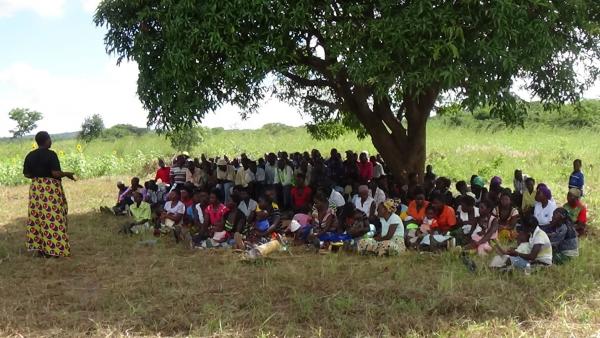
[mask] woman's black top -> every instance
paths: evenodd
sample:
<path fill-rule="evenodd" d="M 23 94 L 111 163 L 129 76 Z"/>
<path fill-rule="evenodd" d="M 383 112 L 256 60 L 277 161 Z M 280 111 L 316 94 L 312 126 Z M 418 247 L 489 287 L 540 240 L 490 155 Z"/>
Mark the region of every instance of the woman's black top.
<path fill-rule="evenodd" d="M 24 162 L 23 173 L 26 177 L 35 178 L 41 178 L 43 177 L 52 178 L 52 171 L 61 171 L 60 163 L 57 154 L 53 151 L 49 149 L 37 149 L 30 152 L 26 157 Z"/>

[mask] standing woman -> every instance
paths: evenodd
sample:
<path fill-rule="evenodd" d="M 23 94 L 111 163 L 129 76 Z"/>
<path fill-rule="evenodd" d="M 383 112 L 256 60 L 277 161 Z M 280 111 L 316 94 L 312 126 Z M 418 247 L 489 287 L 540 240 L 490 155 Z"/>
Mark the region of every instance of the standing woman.
<path fill-rule="evenodd" d="M 50 150 L 52 143 L 50 135 L 43 131 L 36 134 L 35 138 L 38 148 L 29 153 L 25 158 L 23 172 L 24 176 L 32 180 L 29 194 L 28 217 L 26 236 L 28 250 L 37 252 L 41 256 L 50 257 L 70 257 L 70 249 L 67 231 L 67 219 L 68 207 L 61 180 L 64 176 L 75 181 L 73 172 L 62 172 L 58 157 L 54 151 Z"/>

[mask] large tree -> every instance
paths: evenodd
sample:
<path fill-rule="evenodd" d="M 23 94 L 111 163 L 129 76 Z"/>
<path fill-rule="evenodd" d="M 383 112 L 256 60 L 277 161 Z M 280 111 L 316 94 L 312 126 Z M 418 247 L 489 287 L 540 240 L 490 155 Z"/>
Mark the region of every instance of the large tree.
<path fill-rule="evenodd" d="M 406 171 L 423 172 L 426 154 L 426 123 L 439 96 L 449 92 L 466 106 L 490 105 L 493 113 L 508 122 L 517 122 L 524 112 L 517 97 L 510 91 L 517 79 L 525 79 L 525 88 L 549 106 L 578 100 L 582 91 L 598 74 L 600 50 L 600 0 L 364 0 L 360 1 L 272 0 L 211 0 L 195 1 L 173 0 L 104 0 L 98 7 L 94 22 L 108 28 L 105 40 L 108 52 L 139 64 L 138 94 L 149 113 L 149 123 L 168 129 L 199 123 L 206 114 L 226 104 L 238 105 L 244 114 L 252 113 L 266 96 L 274 94 L 313 116 L 309 131 L 319 137 L 334 137 L 342 130 L 352 130 L 363 136 L 370 136 L 374 145 L 397 175 Z"/>
<path fill-rule="evenodd" d="M 9 131 L 13 134 L 13 138 L 19 138 L 34 130 L 37 126 L 37 122 L 41 120 L 43 116 L 40 112 L 31 110 L 26 108 L 13 108 L 9 113 L 9 118 L 16 122 L 17 126 L 12 130 Z"/>

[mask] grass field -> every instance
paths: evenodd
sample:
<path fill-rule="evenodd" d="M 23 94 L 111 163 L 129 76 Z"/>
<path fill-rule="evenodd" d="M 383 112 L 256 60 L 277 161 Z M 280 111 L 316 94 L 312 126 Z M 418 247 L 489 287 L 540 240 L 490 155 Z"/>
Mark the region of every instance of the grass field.
<path fill-rule="evenodd" d="M 549 337 L 590 336 L 600 334 L 600 242 L 595 233 L 581 243 L 581 257 L 571 263 L 529 276 L 498 274 L 484 267 L 484 261 L 478 260 L 481 269 L 473 275 L 452 252 L 439 255 L 408 253 L 396 258 L 377 259 L 345 255 L 316 255 L 297 249 L 256 264 L 245 263 L 230 251 L 188 251 L 166 238 L 151 248 L 138 245 L 135 238 L 121 237 L 116 232 L 123 219 L 99 214 L 97 206 L 114 203 L 114 181 L 132 176 L 123 174 L 65 183 L 70 207 L 69 231 L 73 255 L 71 259 L 51 260 L 32 258 L 24 250 L 27 185 L 0 187 L 0 197 L 4 204 L 0 216 L 0 336 L 125 336 L 305 336 L 309 337 L 354 336 L 534 336 Z M 433 123 L 429 129 L 428 147 L 429 159 L 437 173 L 456 179 L 468 179 L 473 172 L 488 177 L 499 173 L 508 183 L 515 167 L 550 185 L 558 201 L 562 203 L 572 159 L 582 157 L 586 176 L 586 199 L 592 220 L 600 204 L 596 195 L 599 179 L 595 166 L 599 159 L 600 140 L 593 132 L 584 130 L 577 132 L 555 129 L 515 130 L 452 129 L 440 123 Z M 222 132 L 210 137 L 194 153 L 206 152 L 210 154 L 246 152 L 253 154 L 281 149 L 304 150 L 315 147 L 325 150 L 330 147 L 373 150 L 367 141 L 358 141 L 349 135 L 338 141 L 312 142 L 303 131 L 297 129 L 271 136 L 259 132 Z M 129 163 L 132 173 L 142 173 L 144 165 L 129 159 L 140 151 L 146 156 L 173 152 L 167 143 L 149 135 L 139 139 L 92 143 L 78 152 L 75 141 L 57 142 L 55 148 L 91 160 L 101 155 L 110 155 Z M 22 159 L 30 144 L 1 145 L 1 157 Z"/>

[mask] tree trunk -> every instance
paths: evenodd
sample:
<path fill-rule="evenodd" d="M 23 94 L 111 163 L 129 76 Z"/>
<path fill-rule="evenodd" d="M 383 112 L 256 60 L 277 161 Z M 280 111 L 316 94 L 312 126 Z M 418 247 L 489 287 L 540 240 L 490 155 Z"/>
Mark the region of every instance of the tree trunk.
<path fill-rule="evenodd" d="M 424 120 L 421 125 L 414 125 L 407 130 L 409 137 L 404 137 L 401 135 L 390 134 L 372 133 L 368 130 L 374 145 L 383 158 L 388 168 L 395 178 L 407 178 L 409 173 L 417 173 L 421 180 L 425 170 L 426 154 L 426 120 Z"/>
<path fill-rule="evenodd" d="M 408 96 L 404 98 L 405 116 L 407 123 L 406 129 L 392 111 L 390 102 L 386 98 L 375 100 L 372 111 L 366 102 L 368 96 L 360 92 L 355 92 L 354 101 L 350 106 L 371 137 L 373 144 L 382 157 L 395 178 L 406 178 L 409 173 L 417 173 L 420 182 L 422 180 L 425 169 L 426 155 L 426 123 L 438 94 L 438 90 L 433 88 L 418 96 Z"/>

